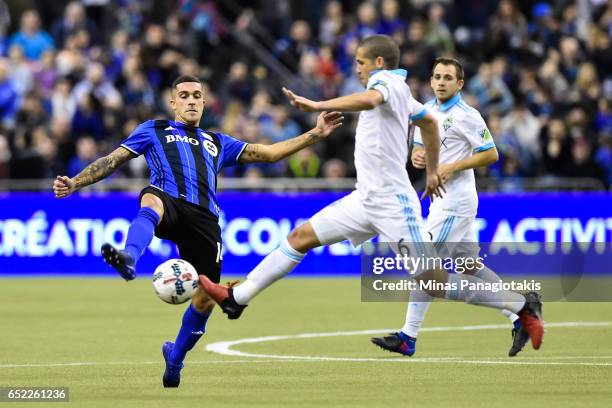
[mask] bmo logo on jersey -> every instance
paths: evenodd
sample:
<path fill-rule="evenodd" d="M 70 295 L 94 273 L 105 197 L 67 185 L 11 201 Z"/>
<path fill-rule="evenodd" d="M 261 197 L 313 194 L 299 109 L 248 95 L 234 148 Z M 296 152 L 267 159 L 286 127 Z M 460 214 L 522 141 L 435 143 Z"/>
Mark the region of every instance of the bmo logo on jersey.
<path fill-rule="evenodd" d="M 179 142 L 184 142 L 189 143 L 193 145 L 198 145 L 200 144 L 199 140 L 187 136 L 175 135 L 166 135 L 166 143 Z"/>
<path fill-rule="evenodd" d="M 187 136 L 175 135 L 166 135 L 166 143 L 179 142 L 188 143 L 195 146 L 200 144 L 199 140 Z M 212 141 L 208 140 L 203 140 L 203 146 L 209 154 L 215 157 L 218 155 L 218 149 L 216 145 Z"/>

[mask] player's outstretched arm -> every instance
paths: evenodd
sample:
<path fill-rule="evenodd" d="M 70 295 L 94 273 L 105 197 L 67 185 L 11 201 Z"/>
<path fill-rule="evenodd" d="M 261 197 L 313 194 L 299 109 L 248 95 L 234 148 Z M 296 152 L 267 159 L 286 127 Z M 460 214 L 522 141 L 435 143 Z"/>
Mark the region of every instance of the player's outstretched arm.
<path fill-rule="evenodd" d="M 281 142 L 270 145 L 254 144 L 248 144 L 240 156 L 238 162 L 243 163 L 266 162 L 276 162 L 327 137 L 336 129 L 342 125 L 343 115 L 339 112 L 322 112 L 318 117 L 316 127 L 308 132 L 294 138 Z"/>
<path fill-rule="evenodd" d="M 442 193 L 446 191 L 442 185 L 441 179 L 438 174 L 438 165 L 440 144 L 440 140 L 437 120 L 431 113 L 427 113 L 425 116 L 415 121 L 415 124 L 420 127 L 422 138 L 425 148 L 426 176 L 427 174 L 426 188 L 421 197 L 422 199 L 429 195 L 433 203 L 435 197 L 442 197 Z"/>
<path fill-rule="evenodd" d="M 68 196 L 74 192 L 88 185 L 93 184 L 109 175 L 122 164 L 136 156 L 121 146 L 108 155 L 97 160 L 89 165 L 73 179 L 66 176 L 57 176 L 53 184 L 53 188 L 56 198 L 63 198 Z"/>
<path fill-rule="evenodd" d="M 297 95 L 290 90 L 283 87 L 283 92 L 287 97 L 292 106 L 307 112 L 326 111 L 355 112 L 373 109 L 384 102 L 383 94 L 376 90 L 370 90 L 336 98 L 325 101 L 313 101 L 304 97 Z"/>

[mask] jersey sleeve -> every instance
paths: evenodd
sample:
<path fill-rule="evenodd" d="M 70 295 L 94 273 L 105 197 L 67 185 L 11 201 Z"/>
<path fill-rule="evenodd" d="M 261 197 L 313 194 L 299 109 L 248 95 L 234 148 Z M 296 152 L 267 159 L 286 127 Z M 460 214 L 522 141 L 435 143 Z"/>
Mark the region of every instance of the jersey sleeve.
<path fill-rule="evenodd" d="M 476 112 L 472 114 L 467 115 L 462 124 L 464 134 L 471 146 L 474 152 L 480 152 L 488 150 L 496 146 L 492 136 L 484 120 L 480 114 Z"/>
<path fill-rule="evenodd" d="M 411 97 L 410 104 L 410 112 L 411 110 L 410 117 L 411 121 L 422 119 L 428 112 L 427 108 L 413 97 Z"/>
<path fill-rule="evenodd" d="M 390 90 L 388 82 L 385 79 L 382 71 L 374 74 L 370 77 L 368 83 L 366 87 L 367 90 L 376 90 L 380 92 L 383 96 L 383 100 L 386 104 L 389 98 Z"/>
<path fill-rule="evenodd" d="M 221 156 L 218 162 L 218 170 L 219 170 L 225 167 L 233 166 L 238 164 L 238 160 L 243 151 L 246 147 L 248 143 L 241 141 L 230 136 L 222 133 L 217 133 L 221 146 Z"/>
<path fill-rule="evenodd" d="M 152 144 L 155 130 L 154 129 L 154 120 L 150 120 L 139 124 L 121 145 L 123 147 L 138 156 L 145 153 Z"/>

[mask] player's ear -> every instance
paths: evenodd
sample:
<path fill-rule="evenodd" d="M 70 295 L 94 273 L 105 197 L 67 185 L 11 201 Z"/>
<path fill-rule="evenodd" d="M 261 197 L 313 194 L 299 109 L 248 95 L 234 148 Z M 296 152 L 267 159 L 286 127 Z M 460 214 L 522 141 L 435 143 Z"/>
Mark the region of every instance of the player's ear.
<path fill-rule="evenodd" d="M 461 90 L 463 88 L 464 84 L 464 80 L 458 80 L 458 89 Z"/>
<path fill-rule="evenodd" d="M 379 56 L 377 56 L 375 62 L 375 66 L 379 69 L 384 69 L 385 67 L 385 62 L 383 57 Z"/>

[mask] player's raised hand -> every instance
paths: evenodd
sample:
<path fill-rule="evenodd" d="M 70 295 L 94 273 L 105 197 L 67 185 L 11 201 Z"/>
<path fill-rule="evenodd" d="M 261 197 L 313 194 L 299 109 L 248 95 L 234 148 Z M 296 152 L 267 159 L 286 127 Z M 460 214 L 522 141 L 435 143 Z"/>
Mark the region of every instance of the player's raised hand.
<path fill-rule="evenodd" d="M 318 107 L 319 102 L 311 100 L 301 96 L 297 95 L 287 88 L 283 87 L 282 90 L 285 95 L 289 100 L 290 104 L 294 107 L 306 112 L 314 112 L 319 110 Z"/>
<path fill-rule="evenodd" d="M 328 136 L 336 129 L 341 126 L 344 118 L 340 112 L 328 112 L 324 111 L 318 116 L 317 120 L 316 131 L 318 135 L 324 138 Z"/>
<path fill-rule="evenodd" d="M 442 180 L 438 174 L 430 174 L 428 171 L 426 181 L 426 187 L 421 197 L 421 201 L 422 200 L 429 195 L 432 203 L 435 197 L 441 198 L 446 191 L 442 184 Z"/>
<path fill-rule="evenodd" d="M 56 198 L 64 198 L 72 194 L 75 190 L 75 182 L 70 178 L 66 176 L 57 176 L 53 184 L 53 190 Z"/>
<path fill-rule="evenodd" d="M 423 169 L 426 167 L 425 150 L 423 149 L 418 149 L 413 152 L 411 159 L 413 166 L 418 169 Z"/>

